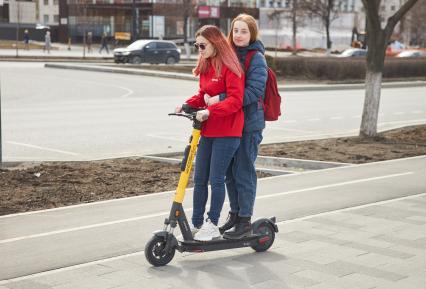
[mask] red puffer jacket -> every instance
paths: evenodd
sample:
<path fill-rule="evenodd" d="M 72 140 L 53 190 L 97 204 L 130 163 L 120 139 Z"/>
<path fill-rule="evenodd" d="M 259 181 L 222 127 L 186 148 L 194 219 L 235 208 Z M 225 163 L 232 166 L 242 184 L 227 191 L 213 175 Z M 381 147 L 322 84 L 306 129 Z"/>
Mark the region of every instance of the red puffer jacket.
<path fill-rule="evenodd" d="M 244 82 L 244 76 L 239 77 L 225 66 L 223 64 L 220 76 L 217 78 L 215 74 L 215 70 L 211 65 L 207 72 L 200 75 L 199 85 L 200 84 L 199 94 L 193 96 L 185 102 L 193 108 L 207 108 L 210 112 L 208 120 L 203 123 L 201 135 L 207 137 L 241 137 L 244 123 L 244 114 L 242 108 L 245 83 Z M 204 99 L 204 95 L 215 96 L 226 92 L 226 99 L 217 103 L 207 107 Z"/>

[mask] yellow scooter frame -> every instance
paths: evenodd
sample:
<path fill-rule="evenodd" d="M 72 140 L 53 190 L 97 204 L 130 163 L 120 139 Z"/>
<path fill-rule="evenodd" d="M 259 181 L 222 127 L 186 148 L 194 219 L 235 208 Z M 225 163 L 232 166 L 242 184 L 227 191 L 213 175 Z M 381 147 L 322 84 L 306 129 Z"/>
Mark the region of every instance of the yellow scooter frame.
<path fill-rule="evenodd" d="M 215 240 L 204 242 L 194 240 L 182 205 L 186 189 L 199 142 L 202 124 L 195 118 L 196 110 L 186 105 L 182 106 L 184 113 L 173 113 L 168 115 L 183 116 L 193 121 L 193 128 L 189 143 L 185 148 L 184 157 L 182 161 L 180 177 L 169 216 L 164 222 L 164 230 L 154 231 L 154 236 L 149 240 L 145 247 L 145 256 L 149 263 L 155 266 L 163 266 L 169 263 L 173 259 L 176 249 L 182 252 L 202 252 L 244 247 L 251 247 L 256 251 L 260 252 L 265 251 L 273 244 L 275 237 L 275 233 L 278 232 L 275 217 L 259 219 L 252 224 L 253 232 L 251 236 L 236 240 L 222 238 Z M 182 242 L 177 240 L 173 233 L 178 224 L 183 238 Z"/>

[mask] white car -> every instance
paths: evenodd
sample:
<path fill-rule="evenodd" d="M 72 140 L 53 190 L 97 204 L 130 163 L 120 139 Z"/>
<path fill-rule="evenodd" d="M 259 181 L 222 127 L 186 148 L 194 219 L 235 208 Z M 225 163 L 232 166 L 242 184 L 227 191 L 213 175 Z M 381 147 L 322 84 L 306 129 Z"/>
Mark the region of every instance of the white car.
<path fill-rule="evenodd" d="M 406 50 L 401 52 L 395 57 L 408 58 L 422 58 L 426 57 L 426 52 L 418 50 Z"/>
<path fill-rule="evenodd" d="M 349 48 L 351 49 L 347 49 L 340 54 L 336 56 L 338 57 L 366 57 L 367 53 L 367 50 L 358 48 Z"/>

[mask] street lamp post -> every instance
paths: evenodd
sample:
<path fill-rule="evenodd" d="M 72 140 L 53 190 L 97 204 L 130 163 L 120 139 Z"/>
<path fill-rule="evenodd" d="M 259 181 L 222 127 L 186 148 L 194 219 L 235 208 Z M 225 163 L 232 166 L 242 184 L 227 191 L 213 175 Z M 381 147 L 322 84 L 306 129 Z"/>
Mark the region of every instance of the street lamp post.
<path fill-rule="evenodd" d="M 2 165 L 3 160 L 2 157 L 2 126 L 1 111 L 2 111 L 1 108 L 1 79 L 0 80 L 0 168 Z"/>

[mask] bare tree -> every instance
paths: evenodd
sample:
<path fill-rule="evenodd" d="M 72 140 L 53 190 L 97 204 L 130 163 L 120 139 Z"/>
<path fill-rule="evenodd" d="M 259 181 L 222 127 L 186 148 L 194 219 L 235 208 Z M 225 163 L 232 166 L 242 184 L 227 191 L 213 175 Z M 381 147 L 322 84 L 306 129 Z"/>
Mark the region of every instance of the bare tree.
<path fill-rule="evenodd" d="M 426 45 L 426 1 L 418 1 L 414 6 L 408 13 L 406 29 L 409 29 L 409 33 L 410 37 L 409 41 L 413 44 L 421 47 L 425 47 Z"/>
<path fill-rule="evenodd" d="M 274 8 L 272 12 L 268 14 L 268 18 L 272 21 L 275 21 L 275 53 L 274 62 L 277 57 L 278 43 L 278 33 L 280 28 L 281 30 L 281 18 L 283 13 L 285 13 L 285 10 L 281 8 Z"/>
<path fill-rule="evenodd" d="M 326 31 L 327 43 L 327 54 L 329 55 L 331 51 L 332 43 L 331 39 L 330 30 L 331 23 L 339 17 L 339 13 L 338 12 L 341 5 L 341 1 L 333 0 L 300 0 L 299 4 L 308 14 L 313 17 L 318 17 L 321 21 Z"/>
<path fill-rule="evenodd" d="M 302 5 L 299 4 L 300 0 L 292 0 L 291 3 L 290 18 L 289 16 L 292 26 L 292 42 L 293 50 L 292 54 L 295 55 L 297 54 L 297 33 L 298 27 L 302 26 L 304 23 L 305 12 Z"/>
<path fill-rule="evenodd" d="M 182 6 L 183 12 L 183 40 L 187 58 L 189 59 L 190 57 L 191 52 L 190 51 L 190 47 L 188 41 L 187 29 L 188 25 L 188 19 L 192 16 L 194 7 L 194 5 L 192 5 L 192 0 L 183 0 L 183 8 Z"/>
<path fill-rule="evenodd" d="M 360 137 L 373 137 L 377 135 L 377 124 L 380 99 L 382 76 L 384 66 L 385 52 L 387 44 L 389 41 L 396 25 L 400 20 L 418 0 L 407 0 L 387 21 L 386 26 L 382 29 L 380 20 L 379 9 L 381 0 L 362 0 L 367 16 L 367 45 L 368 49 L 367 58 L 367 62 L 365 99 L 360 130 Z"/>

